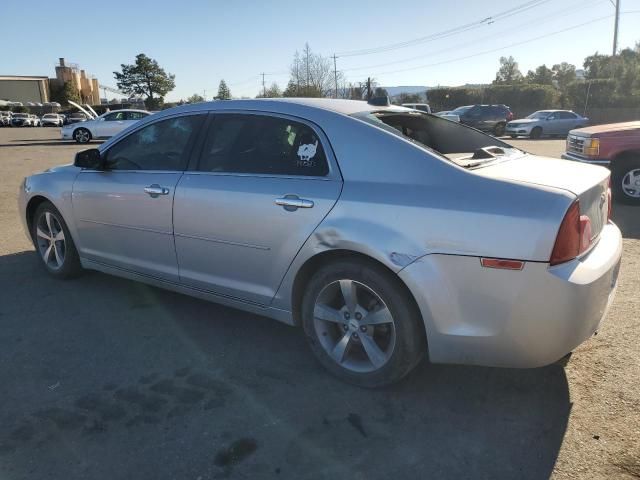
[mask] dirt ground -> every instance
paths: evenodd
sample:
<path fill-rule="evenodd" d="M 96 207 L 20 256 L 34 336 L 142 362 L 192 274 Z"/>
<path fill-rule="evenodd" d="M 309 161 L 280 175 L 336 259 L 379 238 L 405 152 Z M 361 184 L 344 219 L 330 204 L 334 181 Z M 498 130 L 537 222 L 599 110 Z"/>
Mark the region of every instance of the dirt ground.
<path fill-rule="evenodd" d="M 423 364 L 404 382 L 386 390 L 368 391 L 350 387 L 327 375 L 314 360 L 297 330 L 260 317 L 93 272 L 71 282 L 57 281 L 45 276 L 19 223 L 15 199 L 22 177 L 57 164 L 68 163 L 81 147 L 58 141 L 58 129 L 32 128 L 16 129 L 0 128 L 0 409 L 0 479 L 239 478 L 352 479 L 503 478 L 640 478 L 640 208 L 614 206 L 614 218 L 624 233 L 624 254 L 617 297 L 599 334 L 575 350 L 566 368 L 557 365 L 531 370 L 516 370 Z M 520 141 L 512 143 L 534 153 L 558 157 L 565 146 L 560 140 Z"/>

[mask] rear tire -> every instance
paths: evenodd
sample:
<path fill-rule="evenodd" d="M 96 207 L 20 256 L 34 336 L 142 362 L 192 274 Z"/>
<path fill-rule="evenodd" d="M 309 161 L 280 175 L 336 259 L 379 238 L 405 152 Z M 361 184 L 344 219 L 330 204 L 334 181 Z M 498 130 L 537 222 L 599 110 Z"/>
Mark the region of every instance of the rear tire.
<path fill-rule="evenodd" d="M 66 223 L 58 210 L 49 202 L 44 202 L 38 206 L 34 215 L 31 227 L 31 234 L 40 262 L 50 275 L 63 279 L 73 278 L 81 273 L 82 269 L 78 253 Z"/>
<path fill-rule="evenodd" d="M 494 136 L 499 137 L 504 136 L 506 127 L 506 123 L 500 123 L 496 124 L 493 130 Z"/>
<path fill-rule="evenodd" d="M 612 165 L 613 169 L 611 183 L 612 181 L 612 192 L 615 200 L 621 203 L 632 205 L 640 205 L 640 155 L 633 157 L 616 158 Z"/>
<path fill-rule="evenodd" d="M 540 127 L 536 127 L 531 131 L 530 138 L 533 139 L 540 139 L 542 136 L 542 128 Z"/>
<path fill-rule="evenodd" d="M 361 387 L 372 388 L 388 385 L 400 380 L 414 368 L 426 353 L 426 342 L 421 316 L 410 294 L 397 278 L 380 266 L 358 259 L 346 259 L 322 267 L 311 278 L 306 287 L 301 309 L 303 326 L 310 348 L 323 366 L 340 379 Z"/>

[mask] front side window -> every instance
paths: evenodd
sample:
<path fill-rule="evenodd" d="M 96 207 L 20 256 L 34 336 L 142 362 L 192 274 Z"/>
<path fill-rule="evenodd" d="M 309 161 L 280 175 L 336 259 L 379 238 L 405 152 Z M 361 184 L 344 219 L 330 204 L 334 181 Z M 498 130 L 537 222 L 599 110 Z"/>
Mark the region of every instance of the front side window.
<path fill-rule="evenodd" d="M 277 117 L 248 114 L 221 114 L 215 118 L 206 139 L 198 169 L 206 172 L 239 173 L 302 176 L 325 176 L 329 172 L 327 160 L 320 140 L 312 128 L 301 123 Z"/>
<path fill-rule="evenodd" d="M 125 120 L 126 114 L 125 112 L 118 111 L 109 114 L 104 117 L 105 122 L 106 121 L 121 121 Z"/>
<path fill-rule="evenodd" d="M 190 116 L 182 116 L 156 122 L 146 126 L 129 135 L 114 145 L 107 151 L 106 158 L 107 167 L 112 170 L 147 170 L 180 171 L 185 169 L 188 158 L 189 148 L 202 117 L 201 115 L 192 115 Z"/>

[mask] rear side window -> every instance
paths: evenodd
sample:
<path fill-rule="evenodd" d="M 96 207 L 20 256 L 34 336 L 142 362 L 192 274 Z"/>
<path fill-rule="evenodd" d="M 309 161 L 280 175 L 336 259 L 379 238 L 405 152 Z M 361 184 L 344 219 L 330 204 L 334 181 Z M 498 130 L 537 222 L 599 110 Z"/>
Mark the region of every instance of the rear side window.
<path fill-rule="evenodd" d="M 152 123 L 129 135 L 111 147 L 107 153 L 107 165 L 110 170 L 143 170 L 180 171 L 185 169 L 188 158 L 189 148 L 192 142 L 203 115 L 193 115 L 189 116 L 182 116 Z"/>
<path fill-rule="evenodd" d="M 558 114 L 560 119 L 576 119 L 577 117 L 574 113 L 568 112 L 559 112 Z"/>
<path fill-rule="evenodd" d="M 139 120 L 147 117 L 148 115 L 147 113 L 139 112 L 127 112 L 127 120 Z"/>
<path fill-rule="evenodd" d="M 220 114 L 215 117 L 207 136 L 197 170 L 208 172 L 299 176 L 326 176 L 329 171 L 326 156 L 321 142 L 314 130 L 309 126 L 292 120 L 264 115 L 244 114 Z"/>

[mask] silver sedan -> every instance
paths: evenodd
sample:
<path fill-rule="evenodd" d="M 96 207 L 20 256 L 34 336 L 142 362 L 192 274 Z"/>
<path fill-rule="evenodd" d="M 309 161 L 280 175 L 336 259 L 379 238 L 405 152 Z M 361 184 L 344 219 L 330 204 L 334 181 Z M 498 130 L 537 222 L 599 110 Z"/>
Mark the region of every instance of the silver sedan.
<path fill-rule="evenodd" d="M 45 270 L 57 278 L 74 277 L 84 269 L 97 270 L 254 312 L 302 328 L 315 355 L 326 368 L 344 380 L 369 388 L 402 379 L 426 354 L 431 362 L 533 368 L 555 362 L 591 336 L 598 328 L 614 296 L 622 247 L 620 230 L 609 220 L 609 172 L 606 168 L 532 156 L 471 128 L 430 115 L 400 107 L 372 105 L 357 101 L 294 99 L 225 101 L 182 106 L 148 117 L 96 148 L 78 153 L 74 163 L 25 178 L 19 194 L 20 216 Z"/>
<path fill-rule="evenodd" d="M 583 127 L 589 125 L 589 119 L 567 110 L 541 110 L 533 113 L 523 119 L 518 119 L 508 122 L 504 133 L 514 138 L 518 136 L 526 136 L 535 139 L 541 138 L 543 136 L 557 136 L 566 137 L 570 130 Z"/>

